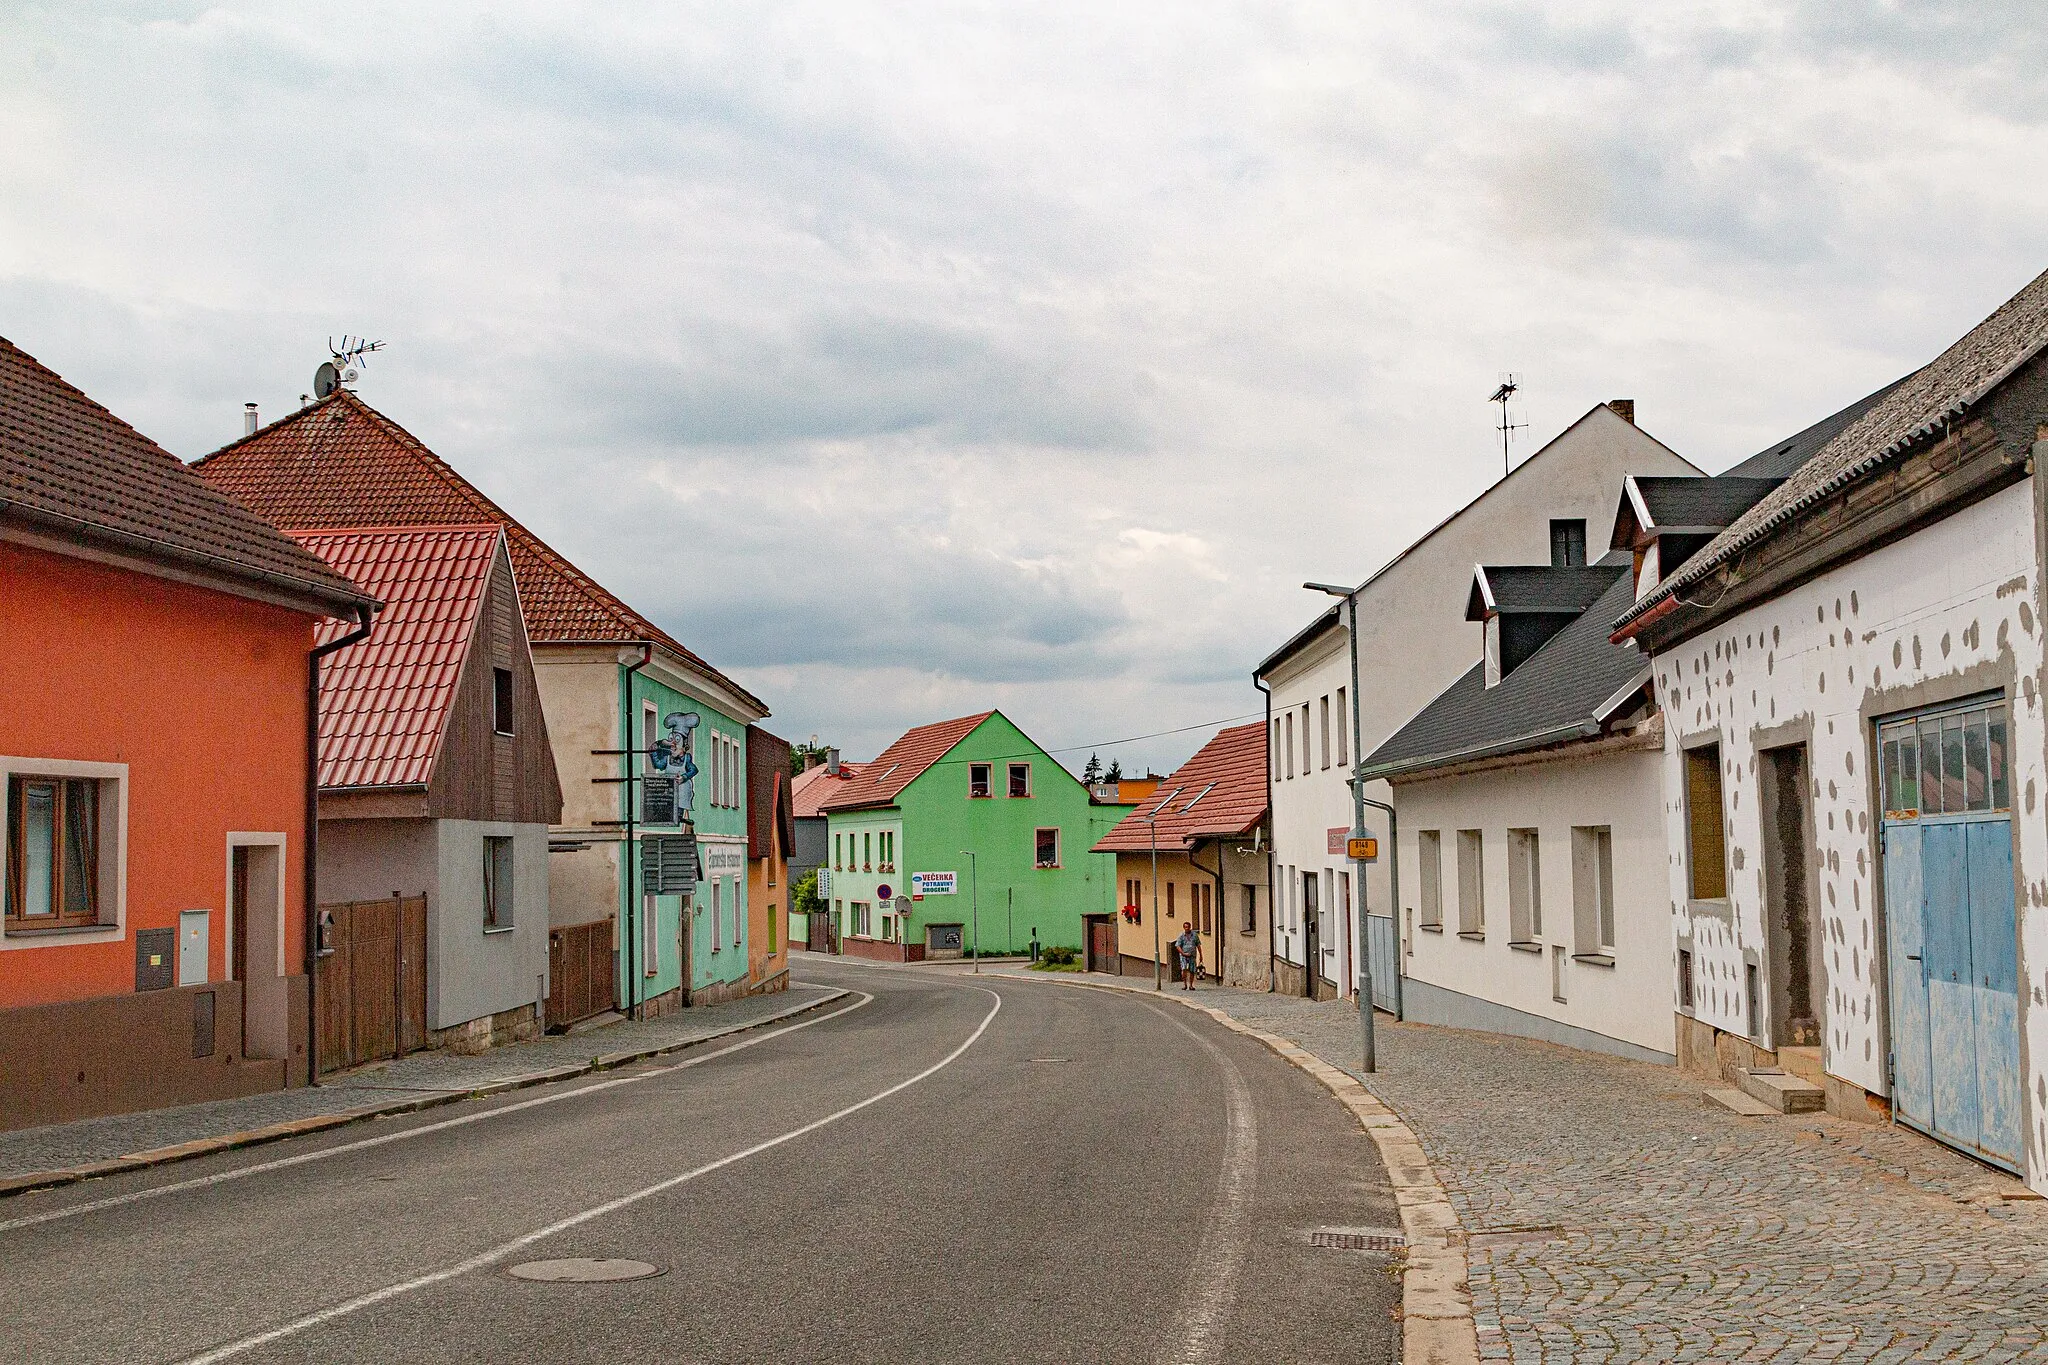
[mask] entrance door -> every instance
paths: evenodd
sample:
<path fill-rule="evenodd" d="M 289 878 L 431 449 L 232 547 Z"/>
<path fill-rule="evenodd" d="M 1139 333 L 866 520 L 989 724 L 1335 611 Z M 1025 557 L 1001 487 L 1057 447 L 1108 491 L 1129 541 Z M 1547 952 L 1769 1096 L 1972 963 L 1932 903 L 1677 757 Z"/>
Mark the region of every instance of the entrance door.
<path fill-rule="evenodd" d="M 1987 1161 L 2017 1171 L 2021 1155 L 2017 948 L 2005 702 L 1981 700 L 1881 722 L 1878 729 L 1884 798 L 1883 836 L 1894 1112 L 1900 1120 Z"/>
<path fill-rule="evenodd" d="M 250 847 L 237 844 L 231 851 L 229 930 L 230 948 L 230 979 L 241 984 L 243 990 L 242 1027 L 239 1055 L 252 1056 L 250 1046 L 249 933 Z"/>
<path fill-rule="evenodd" d="M 1822 1037 L 1819 1009 L 1826 996 L 1824 985 L 1819 984 L 1809 895 L 1808 764 L 1805 744 L 1762 751 L 1761 789 L 1770 956 L 1771 1039 L 1774 1047 L 1819 1047 Z"/>
<path fill-rule="evenodd" d="M 1319 921 L 1319 876 L 1313 871 L 1301 872 L 1302 905 L 1302 919 L 1304 935 L 1304 996 L 1314 1000 L 1317 996 L 1317 982 L 1321 972 L 1320 928 Z"/>

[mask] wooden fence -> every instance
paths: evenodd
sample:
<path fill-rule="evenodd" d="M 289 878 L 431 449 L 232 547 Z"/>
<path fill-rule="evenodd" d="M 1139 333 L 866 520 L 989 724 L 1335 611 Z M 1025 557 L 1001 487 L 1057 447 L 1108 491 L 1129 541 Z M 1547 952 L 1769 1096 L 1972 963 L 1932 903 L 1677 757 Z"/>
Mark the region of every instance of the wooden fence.
<path fill-rule="evenodd" d="M 333 949 L 318 961 L 319 1063 L 323 1073 L 424 1048 L 428 1041 L 426 1002 L 426 898 L 422 896 L 322 905 L 322 915 L 332 919 L 327 945 Z"/>
<path fill-rule="evenodd" d="M 549 991 L 546 1023 L 550 1028 L 565 1025 L 616 1007 L 613 920 L 607 919 L 579 925 L 552 928 L 549 933 Z"/>

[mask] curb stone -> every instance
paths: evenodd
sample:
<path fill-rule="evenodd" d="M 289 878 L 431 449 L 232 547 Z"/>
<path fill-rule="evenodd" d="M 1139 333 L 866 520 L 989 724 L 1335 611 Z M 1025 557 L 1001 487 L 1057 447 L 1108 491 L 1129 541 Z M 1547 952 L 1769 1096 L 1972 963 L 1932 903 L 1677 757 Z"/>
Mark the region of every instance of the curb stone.
<path fill-rule="evenodd" d="M 1199 1001 L 1099 982 L 1065 981 L 1049 978 L 1047 983 L 1165 998 L 1210 1016 L 1226 1028 L 1253 1038 L 1321 1083 L 1349 1110 L 1375 1144 L 1395 1195 L 1407 1244 L 1402 1277 L 1402 1360 L 1405 1365 L 1475 1365 L 1480 1357 L 1469 1289 L 1465 1231 L 1417 1138 L 1407 1124 L 1354 1077 L 1283 1038 L 1247 1024 Z"/>
<path fill-rule="evenodd" d="M 0 1177 L 0 1199 L 273 1142 L 379 1118 L 398 1116 L 562 1081 L 617 1068 L 653 1057 L 671 1054 L 765 1026 L 824 1007 L 851 994 L 848 990 L 833 987 L 827 995 L 752 1021 L 674 1043 L 593 1056 L 588 1063 L 571 1064 L 519 1075 L 469 1088 L 431 1091 L 414 1097 L 272 1124 L 249 1130 L 190 1140 L 179 1144 L 55 1170 Z"/>

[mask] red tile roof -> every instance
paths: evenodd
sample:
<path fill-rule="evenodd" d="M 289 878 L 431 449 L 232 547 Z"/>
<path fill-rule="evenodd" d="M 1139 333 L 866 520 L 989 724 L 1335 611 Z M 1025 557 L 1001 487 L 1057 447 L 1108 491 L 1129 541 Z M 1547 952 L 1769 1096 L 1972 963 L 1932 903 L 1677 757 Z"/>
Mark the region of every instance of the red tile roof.
<path fill-rule="evenodd" d="M 502 534 L 498 525 L 385 528 L 295 533 L 297 540 L 385 602 L 369 637 L 324 658 L 321 671 L 318 781 L 321 788 L 422 787 L 430 782 Z M 327 622 L 318 631 L 321 644 L 349 630 L 343 622 Z"/>
<path fill-rule="evenodd" d="M 0 519 L 22 523 L 59 538 L 85 540 L 150 561 L 307 599 L 344 614 L 369 601 L 358 589 L 245 506 L 207 484 L 173 456 L 7 340 L 0 338 Z"/>
<path fill-rule="evenodd" d="M 840 790 L 842 785 L 858 775 L 867 765 L 842 760 L 839 776 L 832 776 L 823 764 L 809 769 L 795 777 L 792 786 L 794 818 L 814 818 L 822 815 L 821 803 Z"/>
<path fill-rule="evenodd" d="M 1267 814 L 1267 754 L 1265 725 L 1257 723 L 1222 730 L 1162 783 L 1158 791 L 1123 820 L 1091 850 L 1098 852 L 1145 852 L 1153 848 L 1151 820 L 1156 816 L 1158 848 L 1182 852 L 1200 839 L 1244 835 Z"/>
<path fill-rule="evenodd" d="M 820 812 L 890 805 L 902 790 L 946 755 L 994 712 L 987 712 L 910 729 L 863 768 L 862 772 L 819 803 Z"/>
<path fill-rule="evenodd" d="M 203 458 L 194 466 L 212 485 L 242 500 L 278 525 L 295 528 L 493 523 L 504 527 L 531 642 L 655 642 L 766 713 L 767 706 L 579 570 L 495 504 L 411 434 L 345 388 L 337 392 Z"/>

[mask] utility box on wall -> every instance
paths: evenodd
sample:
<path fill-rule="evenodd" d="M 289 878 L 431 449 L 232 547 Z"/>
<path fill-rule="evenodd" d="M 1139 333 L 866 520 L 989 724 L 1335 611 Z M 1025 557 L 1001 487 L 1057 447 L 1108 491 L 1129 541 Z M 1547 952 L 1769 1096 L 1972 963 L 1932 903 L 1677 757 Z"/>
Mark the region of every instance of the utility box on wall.
<path fill-rule="evenodd" d="M 178 933 L 177 954 L 177 985 L 184 986 L 205 984 L 208 979 L 211 911 L 201 909 L 181 911 Z"/>
<path fill-rule="evenodd" d="M 166 928 L 141 930 L 135 934 L 136 956 L 135 991 L 140 992 L 167 989 L 174 984 L 174 955 L 176 951 L 176 930 Z"/>

